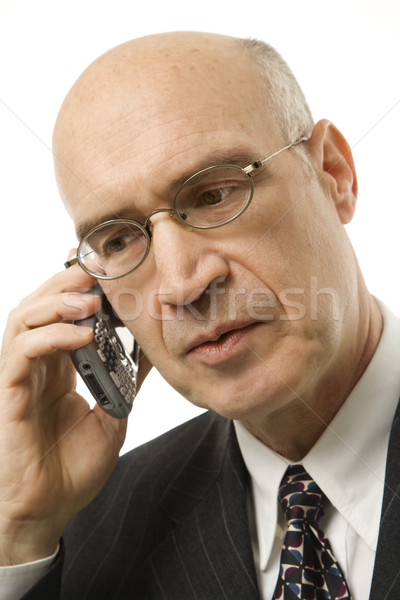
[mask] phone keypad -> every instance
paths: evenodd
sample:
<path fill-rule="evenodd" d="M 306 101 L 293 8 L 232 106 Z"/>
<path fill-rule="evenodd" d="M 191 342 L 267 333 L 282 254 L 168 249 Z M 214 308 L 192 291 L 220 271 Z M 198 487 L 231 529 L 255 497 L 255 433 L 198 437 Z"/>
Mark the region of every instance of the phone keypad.
<path fill-rule="evenodd" d="M 127 403 L 132 403 L 135 398 L 136 392 L 136 372 L 126 355 L 122 346 L 116 334 L 108 325 L 105 321 L 100 320 L 96 322 L 94 337 L 98 347 L 97 353 L 107 369 L 113 382 L 118 388 Z"/>

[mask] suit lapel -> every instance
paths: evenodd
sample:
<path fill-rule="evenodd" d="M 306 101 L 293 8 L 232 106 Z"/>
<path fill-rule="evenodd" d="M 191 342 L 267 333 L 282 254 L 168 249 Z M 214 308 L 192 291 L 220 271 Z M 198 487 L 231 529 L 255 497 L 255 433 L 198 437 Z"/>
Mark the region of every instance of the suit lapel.
<path fill-rule="evenodd" d="M 400 596 L 400 477 L 400 403 L 399 403 L 393 423 L 389 442 L 385 481 L 385 486 L 378 543 L 370 600 L 398 600 Z"/>
<path fill-rule="evenodd" d="M 191 468 L 185 468 L 176 476 L 162 499 L 162 509 L 176 525 L 170 534 L 150 557 L 149 566 L 154 587 L 150 597 L 168 600 L 198 600 L 242 598 L 250 600 L 259 598 L 246 510 L 246 483 L 247 475 L 237 442 L 232 423 L 222 420 L 213 440 L 208 439 L 206 444 L 202 443 L 187 464 Z"/>
<path fill-rule="evenodd" d="M 184 468 L 174 478 L 163 497 L 160 507 L 174 526 L 171 532 L 149 557 L 146 580 L 152 582 L 146 600 L 198 600 L 244 598 L 248 600 L 259 599 L 246 510 L 246 481 L 248 476 L 238 446 L 232 423 L 221 419 L 213 431 L 213 435 L 203 439 L 192 456 L 188 458 Z M 400 596 L 400 553 L 398 545 L 400 536 L 400 402 L 392 426 L 389 443 L 380 531 L 370 596 L 370 600 L 398 600 Z"/>

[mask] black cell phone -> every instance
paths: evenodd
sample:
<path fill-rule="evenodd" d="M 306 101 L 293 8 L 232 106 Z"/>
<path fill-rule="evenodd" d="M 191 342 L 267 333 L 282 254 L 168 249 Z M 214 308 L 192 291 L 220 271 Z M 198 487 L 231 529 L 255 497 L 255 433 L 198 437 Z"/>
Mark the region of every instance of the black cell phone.
<path fill-rule="evenodd" d="M 87 345 L 71 352 L 71 357 L 74 365 L 96 401 L 104 411 L 116 418 L 124 418 L 129 415 L 136 393 L 139 358 L 139 346 L 133 336 L 129 332 L 127 337 L 131 342 L 131 348 L 127 348 L 127 341 L 122 342 L 114 326 L 115 317 L 110 304 L 98 284 L 89 292 L 100 296 L 102 300 L 101 308 L 94 316 L 74 322 L 78 325 L 91 326 L 95 332 L 92 341 Z"/>

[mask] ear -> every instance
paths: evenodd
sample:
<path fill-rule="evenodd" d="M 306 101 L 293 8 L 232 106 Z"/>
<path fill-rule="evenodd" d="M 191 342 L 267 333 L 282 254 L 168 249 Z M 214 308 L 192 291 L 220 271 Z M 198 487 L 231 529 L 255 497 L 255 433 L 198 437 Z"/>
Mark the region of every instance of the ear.
<path fill-rule="evenodd" d="M 336 127 L 327 120 L 321 120 L 315 126 L 311 137 L 308 142 L 310 158 L 321 186 L 328 191 L 334 202 L 340 219 L 343 224 L 350 222 L 354 214 L 357 196 L 357 179 L 351 150 L 346 140 Z"/>

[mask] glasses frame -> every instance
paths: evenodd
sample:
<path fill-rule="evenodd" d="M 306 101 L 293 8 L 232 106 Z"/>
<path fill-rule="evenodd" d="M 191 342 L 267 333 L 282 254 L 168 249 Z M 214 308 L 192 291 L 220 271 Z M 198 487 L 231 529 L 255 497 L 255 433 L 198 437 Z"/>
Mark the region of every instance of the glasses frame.
<path fill-rule="evenodd" d="M 263 159 L 254 162 L 245 167 L 241 167 L 237 165 L 227 164 L 210 166 L 197 172 L 190 177 L 181 185 L 174 198 L 173 208 L 161 208 L 151 211 L 145 219 L 144 224 L 132 219 L 118 218 L 109 220 L 97 225 L 87 232 L 78 245 L 76 256 L 64 263 L 64 267 L 68 268 L 78 263 L 85 272 L 97 279 L 106 280 L 112 280 L 121 278 L 130 274 L 141 266 L 149 254 L 151 244 L 152 234 L 149 223 L 151 218 L 157 213 L 168 212 L 172 218 L 185 228 L 202 230 L 205 229 L 215 229 L 226 225 L 235 220 L 243 214 L 250 204 L 253 198 L 255 185 L 252 173 L 264 166 L 266 162 L 284 151 L 308 140 L 307 136 L 302 136 Z M 228 167 L 237 169 L 243 172 L 249 178 L 251 187 L 249 197 L 245 204 L 237 214 L 222 223 L 214 225 L 197 225 L 189 223 L 185 220 L 176 208 L 176 201 L 182 189 L 197 177 L 215 170 Z M 133 268 L 126 273 L 112 277 L 103 275 L 97 274 L 89 270 L 81 260 L 80 255 L 81 248 L 87 239 L 96 231 L 106 226 L 120 223 L 131 224 L 140 229 L 146 237 L 147 243 L 146 251 L 140 262 Z"/>

